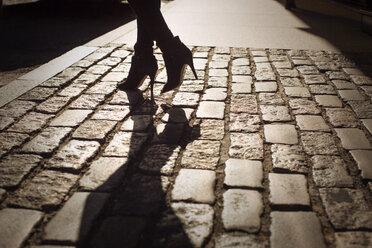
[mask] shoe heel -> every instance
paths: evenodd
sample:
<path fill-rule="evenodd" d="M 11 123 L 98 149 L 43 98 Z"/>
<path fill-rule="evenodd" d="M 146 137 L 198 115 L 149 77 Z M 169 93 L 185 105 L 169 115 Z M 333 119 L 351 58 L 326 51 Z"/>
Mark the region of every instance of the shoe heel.
<path fill-rule="evenodd" d="M 196 80 L 198 80 L 198 77 L 195 69 L 194 66 L 193 61 L 191 56 L 191 60 L 190 58 L 188 63 L 187 63 L 190 67 L 193 73 Z"/>
<path fill-rule="evenodd" d="M 154 91 L 153 93 L 154 89 L 155 78 L 156 76 L 157 71 L 156 69 L 155 73 L 154 73 L 148 76 L 150 76 L 150 88 L 151 96 L 150 94 L 151 100 L 153 103 L 154 101 Z"/>

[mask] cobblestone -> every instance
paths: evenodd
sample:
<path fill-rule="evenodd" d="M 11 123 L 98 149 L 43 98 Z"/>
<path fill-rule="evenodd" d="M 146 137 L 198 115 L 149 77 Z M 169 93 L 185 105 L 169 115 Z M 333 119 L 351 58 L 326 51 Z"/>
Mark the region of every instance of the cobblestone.
<path fill-rule="evenodd" d="M 304 99 L 290 99 L 289 101 L 289 105 L 292 110 L 293 114 L 297 115 L 300 114 L 318 114 L 320 113 L 320 109 L 317 107 L 316 103 L 310 100 Z"/>
<path fill-rule="evenodd" d="M 263 187 L 262 183 L 263 177 L 263 170 L 262 163 L 258 161 L 249 160 L 235 159 L 230 159 L 226 161 L 225 174 L 225 179 L 224 184 L 231 187 L 242 187 L 259 188 Z"/>
<path fill-rule="evenodd" d="M 274 82 L 256 82 L 254 85 L 256 93 L 257 92 L 276 92 L 277 90 L 277 86 L 276 82 L 272 81 Z"/>
<path fill-rule="evenodd" d="M 152 124 L 153 120 L 152 116 L 148 115 L 132 115 L 134 116 L 130 116 L 127 120 L 125 120 L 120 128 L 121 131 L 128 131 L 139 132 L 143 132 Z"/>
<path fill-rule="evenodd" d="M 93 111 L 91 110 L 66 110 L 60 115 L 51 121 L 50 126 L 56 126 L 73 127 L 77 126 L 85 120 Z"/>
<path fill-rule="evenodd" d="M 326 115 L 328 118 L 328 122 L 335 127 L 358 127 L 359 125 L 358 120 L 356 119 L 351 111 L 345 108 L 326 108 Z"/>
<path fill-rule="evenodd" d="M 300 130 L 305 131 L 330 131 L 330 129 L 321 116 L 305 115 L 296 115 L 296 122 L 300 129 Z"/>
<path fill-rule="evenodd" d="M 29 113 L 25 115 L 22 119 L 13 125 L 9 128 L 8 127 L 8 131 L 24 133 L 31 133 L 40 130 L 54 115 L 38 113 L 36 112 L 29 112 Z"/>
<path fill-rule="evenodd" d="M 148 136 L 146 133 L 139 133 L 123 132 L 120 132 L 116 133 L 112 140 L 106 148 L 103 155 L 107 156 L 130 157 L 134 155 L 139 151 L 142 146 L 143 143 L 147 140 Z"/>
<path fill-rule="evenodd" d="M 202 101 L 225 101 L 226 97 L 227 99 L 227 94 L 225 90 L 226 89 L 220 88 L 210 88 L 206 90 L 204 95 L 202 97 Z"/>
<path fill-rule="evenodd" d="M 296 97 L 309 98 L 311 95 L 309 91 L 306 87 L 284 87 L 285 92 L 288 97 Z"/>
<path fill-rule="evenodd" d="M 263 157 L 263 141 L 261 137 L 258 133 L 231 133 L 230 136 L 231 144 L 229 150 L 229 156 L 233 158 L 244 159 L 262 159 Z"/>
<path fill-rule="evenodd" d="M 336 88 L 340 90 L 347 89 L 356 89 L 356 88 L 355 84 L 348 82 L 350 81 L 342 80 L 332 80 L 332 82 Z"/>
<path fill-rule="evenodd" d="M 194 127 L 192 131 L 192 137 L 196 139 L 196 138 L 202 140 L 222 140 L 225 134 L 224 127 L 224 122 L 223 120 L 203 119 L 199 119 L 194 123 Z"/>
<path fill-rule="evenodd" d="M 79 98 L 72 102 L 69 106 L 70 109 L 82 109 L 93 110 L 104 101 L 105 97 L 104 95 L 100 95 L 96 94 L 97 95 L 90 95 L 84 94 L 79 97 Z"/>
<path fill-rule="evenodd" d="M 36 105 L 36 110 L 40 111 L 41 112 L 56 114 L 58 112 L 64 107 L 68 104 L 71 98 L 70 97 L 60 96 L 56 96 L 51 98 L 50 98 L 43 102 L 37 106 Z"/>
<path fill-rule="evenodd" d="M 273 167 L 274 171 L 296 172 L 301 173 L 308 173 L 308 167 L 305 155 L 301 146 L 297 145 L 291 145 L 273 144 L 271 147 Z"/>
<path fill-rule="evenodd" d="M 235 132 L 257 132 L 260 128 L 260 123 L 261 123 L 260 119 L 258 115 L 252 115 L 245 113 L 235 114 L 237 113 L 230 113 L 230 120 L 229 127 L 230 131 Z"/>
<path fill-rule="evenodd" d="M 96 112 L 92 117 L 91 119 L 96 120 L 103 120 L 120 121 L 124 120 L 129 114 L 130 112 L 130 108 L 129 106 L 115 105 L 106 105 L 101 109 Z"/>
<path fill-rule="evenodd" d="M 17 99 L 22 100 L 37 101 L 39 102 L 45 100 L 51 96 L 56 92 L 58 88 L 51 88 L 41 87 L 37 87 L 29 91 Z"/>
<path fill-rule="evenodd" d="M 258 97 L 259 103 L 259 104 L 264 105 L 284 105 L 284 101 L 280 94 L 278 93 L 259 93 Z"/>
<path fill-rule="evenodd" d="M 363 119 L 362 122 L 364 126 L 369 132 L 370 133 L 372 134 L 372 119 Z"/>
<path fill-rule="evenodd" d="M 359 170 L 361 170 L 361 174 L 362 178 L 367 179 L 372 179 L 372 170 L 371 166 L 372 156 L 372 151 L 368 150 L 354 150 L 350 152 L 356 162 L 358 166 Z"/>
<path fill-rule="evenodd" d="M 341 248 L 364 247 L 368 247 L 372 245 L 372 233 L 370 232 L 363 232 L 357 231 L 359 232 L 341 232 L 335 233 L 336 245 Z"/>
<path fill-rule="evenodd" d="M 315 99 L 317 103 L 321 106 L 326 107 L 338 107 L 338 108 L 342 107 L 342 103 L 340 99 L 336 96 L 330 95 L 315 95 Z"/>
<path fill-rule="evenodd" d="M 235 94 L 231 96 L 230 112 L 237 113 L 250 113 L 254 114 L 257 113 L 257 108 L 258 110 L 257 103 L 255 96 L 251 95 L 239 94 Z"/>
<path fill-rule="evenodd" d="M 331 95 L 335 95 L 336 93 L 336 92 L 331 85 L 311 85 L 309 86 L 311 94 L 320 94 Z"/>
<path fill-rule="evenodd" d="M 220 147 L 221 145 L 219 141 L 200 140 L 196 140 L 187 145 L 183 154 L 181 162 L 182 167 L 186 168 L 199 169 L 210 169 L 212 170 L 216 168 L 219 160 Z"/>
<path fill-rule="evenodd" d="M 281 76 L 280 80 L 281 84 L 285 87 L 302 87 L 303 85 L 300 80 L 299 78 L 282 78 Z"/>
<path fill-rule="evenodd" d="M 105 139 L 106 135 L 115 127 L 116 123 L 116 122 L 112 121 L 102 120 L 88 120 L 81 124 L 75 131 L 72 136 L 73 138 L 78 139 L 97 140 L 101 140 Z"/>
<path fill-rule="evenodd" d="M 288 107 L 284 106 L 283 106 L 263 105 L 262 106 L 261 104 L 260 109 L 262 113 L 262 118 L 264 121 L 271 122 L 282 122 L 289 121 L 292 119 L 289 113 Z"/>
<path fill-rule="evenodd" d="M 194 108 L 198 106 L 200 95 L 195 93 L 179 92 L 181 93 L 177 93 L 174 98 L 172 104 L 174 106 L 179 106 L 183 107 L 183 106 L 187 107 L 191 107 Z"/>
<path fill-rule="evenodd" d="M 359 101 L 363 101 L 365 99 L 360 93 L 358 90 L 338 90 L 338 92 L 341 97 L 344 101 L 355 101 L 353 100 Z"/>
<path fill-rule="evenodd" d="M 6 128 L 13 123 L 14 123 L 15 119 L 10 117 L 1 116 L 0 123 L 0 131 L 4 130 Z"/>
<path fill-rule="evenodd" d="M 274 124 L 270 124 L 268 125 L 264 125 L 264 132 L 265 138 L 267 143 L 271 143 L 290 144 L 297 144 L 298 142 L 297 133 L 295 129 L 294 125 L 283 124 L 283 125 Z"/>
<path fill-rule="evenodd" d="M 227 86 L 227 79 L 229 78 L 225 77 L 210 77 L 208 80 L 207 85 L 208 83 L 208 87 L 219 87 L 226 88 Z"/>
<path fill-rule="evenodd" d="M 4 106 L 5 107 L 0 108 L 0 116 L 11 117 L 15 118 L 19 117 L 23 115 L 32 109 L 36 106 L 36 103 L 31 101 L 27 101 L 13 100 L 13 101 Z"/>
<path fill-rule="evenodd" d="M 328 133 L 318 132 L 303 132 L 305 133 L 301 133 L 301 139 L 304 149 L 305 152 L 310 155 L 337 155 L 338 153 L 337 146 L 336 148 L 335 140 L 332 135 Z"/>
<path fill-rule="evenodd" d="M 372 85 L 372 80 L 371 78 L 367 76 L 355 75 L 351 75 L 350 77 L 353 82 L 357 85 Z"/>
<path fill-rule="evenodd" d="M 224 117 L 225 104 L 222 102 L 202 101 L 201 100 L 200 105 L 196 113 L 196 117 L 199 118 L 204 118 L 219 119 L 223 119 Z"/>
<path fill-rule="evenodd" d="M 61 96 L 63 96 L 72 98 L 77 96 L 81 94 L 87 87 L 87 85 L 83 84 L 77 84 L 74 83 L 65 88 L 60 92 L 56 95 Z"/>
<path fill-rule="evenodd" d="M 245 234 L 225 233 L 217 237 L 215 241 L 215 247 L 218 248 L 239 247 L 265 248 L 265 242 L 262 242 L 264 241 L 258 239 L 255 235 L 247 234 Z"/>
<path fill-rule="evenodd" d="M 20 146 L 23 142 L 29 138 L 29 135 L 25 134 L 18 133 L 4 132 L 0 134 L 0 156 L 14 148 Z"/>
<path fill-rule="evenodd" d="M 355 128 L 336 128 L 335 130 L 337 134 L 341 141 L 342 147 L 349 150 L 364 149 L 372 149 L 372 147 L 362 130 Z"/>
<path fill-rule="evenodd" d="M 176 161 L 180 152 L 181 147 L 176 145 L 160 144 L 155 144 L 150 147 L 146 152 L 144 159 L 140 162 L 139 167 L 142 171 L 156 175 L 165 175 L 169 176 L 173 175 L 174 168 L 176 165 Z"/>

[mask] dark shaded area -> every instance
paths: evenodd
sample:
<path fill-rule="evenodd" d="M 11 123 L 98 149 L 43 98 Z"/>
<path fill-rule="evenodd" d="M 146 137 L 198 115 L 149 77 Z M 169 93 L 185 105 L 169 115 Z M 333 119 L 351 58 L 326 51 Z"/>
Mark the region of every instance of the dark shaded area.
<path fill-rule="evenodd" d="M 4 13 L 0 21 L 0 71 L 4 71 L 43 64 L 76 47 L 84 44 L 134 19 L 134 16 L 129 5 L 108 0 L 46 0 L 33 3 L 3 6 Z"/>

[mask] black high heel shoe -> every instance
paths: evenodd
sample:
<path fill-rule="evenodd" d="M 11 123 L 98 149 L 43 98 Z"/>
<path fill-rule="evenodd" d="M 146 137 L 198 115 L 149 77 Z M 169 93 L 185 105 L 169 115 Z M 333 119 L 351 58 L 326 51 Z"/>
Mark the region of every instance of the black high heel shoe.
<path fill-rule="evenodd" d="M 117 87 L 121 90 L 136 90 L 142 85 L 148 75 L 150 77 L 151 97 L 153 101 L 153 87 L 155 79 L 158 69 L 157 61 L 154 55 L 144 55 L 140 54 L 140 55 L 135 54 L 132 58 L 131 63 L 131 67 L 127 77 L 126 81 Z"/>
<path fill-rule="evenodd" d="M 192 54 L 190 50 L 181 42 L 178 36 L 176 36 L 168 43 L 163 47 L 166 48 L 162 50 L 168 78 L 167 82 L 160 93 L 164 93 L 179 87 L 182 83 L 185 70 L 187 65 L 190 67 L 196 79 L 198 79 L 194 66 L 192 58 Z"/>

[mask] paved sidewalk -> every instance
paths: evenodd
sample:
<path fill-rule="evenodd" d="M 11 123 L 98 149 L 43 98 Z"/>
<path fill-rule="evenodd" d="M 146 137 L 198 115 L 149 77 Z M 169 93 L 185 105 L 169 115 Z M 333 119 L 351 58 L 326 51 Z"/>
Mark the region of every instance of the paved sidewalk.
<path fill-rule="evenodd" d="M 59 247 L 63 246 L 124 247 L 370 247 L 372 243 L 372 211 L 371 207 L 372 171 L 372 104 L 371 54 L 346 54 L 322 51 L 213 47 L 192 47 L 199 80 L 194 80 L 191 71 L 187 71 L 184 82 L 179 90 L 160 95 L 166 76 L 161 54 L 156 50 L 160 68 L 155 87 L 155 106 L 149 99 L 148 80 L 138 92 L 118 92 L 116 85 L 127 77 L 132 51 L 130 46 L 112 43 L 98 48 L 94 52 L 0 109 L 0 200 L 0 247 Z"/>

